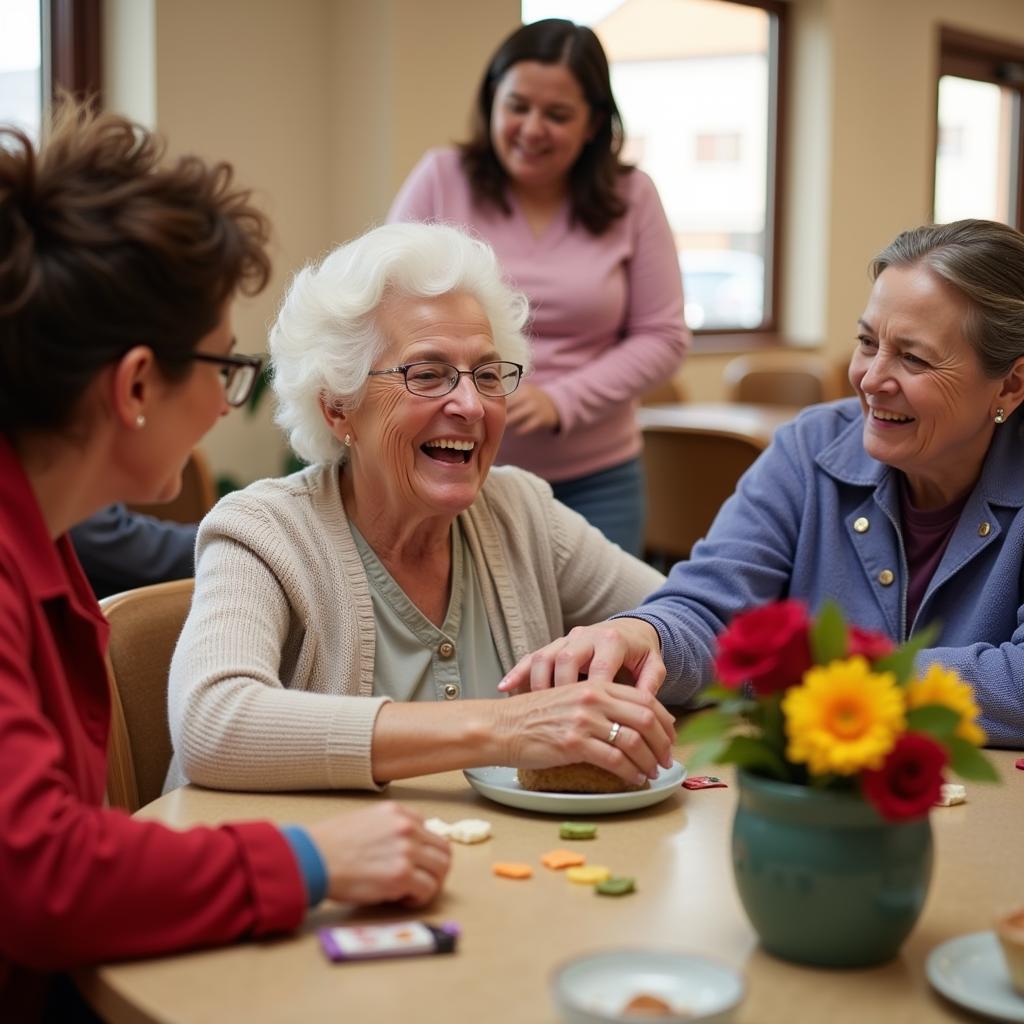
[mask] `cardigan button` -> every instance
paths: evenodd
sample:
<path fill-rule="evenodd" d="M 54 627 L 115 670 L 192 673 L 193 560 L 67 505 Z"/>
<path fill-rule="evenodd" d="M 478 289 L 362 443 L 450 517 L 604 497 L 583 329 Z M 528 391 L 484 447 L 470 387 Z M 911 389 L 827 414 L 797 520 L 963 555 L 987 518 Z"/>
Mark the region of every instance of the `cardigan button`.
<path fill-rule="evenodd" d="M 446 701 L 456 699 L 459 695 L 459 687 L 455 684 L 449 683 L 444 686 L 443 690 Z"/>
<path fill-rule="evenodd" d="M 867 532 L 870 526 L 869 520 L 865 517 L 858 517 L 853 524 L 854 531 L 861 534 Z"/>
<path fill-rule="evenodd" d="M 454 645 L 448 641 L 443 641 L 438 648 L 438 654 L 443 658 L 449 658 L 454 654 L 455 649 Z"/>
<path fill-rule="evenodd" d="M 895 581 L 895 575 L 890 569 L 884 569 L 879 573 L 877 578 L 881 585 L 888 587 Z"/>
<path fill-rule="evenodd" d="M 978 535 L 981 537 L 985 537 L 989 535 L 991 531 L 991 524 L 987 521 L 983 521 L 978 528 Z"/>

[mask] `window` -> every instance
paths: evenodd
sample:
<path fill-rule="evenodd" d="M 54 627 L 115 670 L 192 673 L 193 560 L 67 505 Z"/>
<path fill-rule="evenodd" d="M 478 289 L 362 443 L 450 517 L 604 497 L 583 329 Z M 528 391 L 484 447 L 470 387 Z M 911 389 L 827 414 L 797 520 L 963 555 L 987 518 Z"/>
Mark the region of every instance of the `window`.
<path fill-rule="evenodd" d="M 738 162 L 741 157 L 741 146 L 743 136 L 739 133 L 700 133 L 696 135 L 695 154 L 696 162 Z"/>
<path fill-rule="evenodd" d="M 971 217 L 996 220 L 1024 229 L 1024 183 L 1022 179 L 1022 145 L 1024 141 L 1024 48 L 944 28 L 940 37 L 939 79 L 937 89 L 937 122 L 934 191 L 934 219 L 940 223 Z"/>
<path fill-rule="evenodd" d="M 42 28 L 40 0 L 3 0 L 3 16 L 4 28 L 0 35 L 0 122 L 15 125 L 26 131 L 33 140 L 38 140 L 43 110 Z"/>
<path fill-rule="evenodd" d="M 100 26 L 101 0 L 0 0 L 0 123 L 12 123 L 26 130 L 32 139 L 38 141 L 44 114 L 55 88 L 62 88 L 80 97 L 99 98 L 101 81 L 100 66 L 101 39 Z"/>
<path fill-rule="evenodd" d="M 655 6 L 643 0 L 522 0 L 523 22 L 562 16 L 591 26 L 600 38 L 611 63 L 612 84 L 628 136 L 622 157 L 644 169 L 655 181 L 675 236 L 684 284 L 687 324 L 696 331 L 720 333 L 775 328 L 775 233 L 781 21 L 785 5 L 771 0 L 680 0 Z"/>

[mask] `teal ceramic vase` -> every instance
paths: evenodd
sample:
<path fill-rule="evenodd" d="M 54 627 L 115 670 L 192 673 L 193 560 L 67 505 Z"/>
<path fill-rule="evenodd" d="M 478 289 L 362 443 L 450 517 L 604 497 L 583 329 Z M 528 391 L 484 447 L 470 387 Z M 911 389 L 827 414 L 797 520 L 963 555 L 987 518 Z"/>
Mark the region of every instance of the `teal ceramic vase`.
<path fill-rule="evenodd" d="M 933 844 L 928 817 L 905 823 L 890 823 L 881 818 L 871 805 L 856 795 L 830 792 L 766 779 L 741 770 L 739 774 L 739 803 L 733 825 L 732 850 L 735 878 L 741 902 L 766 951 L 791 962 L 832 967 L 857 967 L 883 963 L 895 957 L 923 908 L 931 875 Z"/>

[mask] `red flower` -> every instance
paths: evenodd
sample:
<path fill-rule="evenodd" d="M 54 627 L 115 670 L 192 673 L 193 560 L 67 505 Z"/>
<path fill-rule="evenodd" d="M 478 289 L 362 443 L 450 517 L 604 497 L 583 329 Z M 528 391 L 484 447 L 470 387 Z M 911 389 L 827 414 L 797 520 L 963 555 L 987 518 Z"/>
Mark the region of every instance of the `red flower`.
<path fill-rule="evenodd" d="M 800 683 L 804 672 L 812 665 L 809 635 L 810 623 L 805 605 L 795 600 L 785 600 L 737 615 L 718 639 L 718 651 L 715 664 L 718 677 L 724 686 L 735 687 L 749 681 L 758 695 L 769 695 Z"/>
<path fill-rule="evenodd" d="M 896 647 L 890 638 L 881 632 L 864 629 L 854 625 L 849 625 L 847 635 L 847 657 L 860 656 L 871 662 L 887 656 L 895 651 Z"/>
<path fill-rule="evenodd" d="M 947 761 L 947 753 L 941 745 L 929 736 L 919 733 L 907 732 L 900 736 L 879 770 L 865 770 L 861 775 L 864 794 L 882 816 L 891 821 L 902 821 L 925 815 L 939 798 L 941 785 L 943 781 L 942 771 Z"/>

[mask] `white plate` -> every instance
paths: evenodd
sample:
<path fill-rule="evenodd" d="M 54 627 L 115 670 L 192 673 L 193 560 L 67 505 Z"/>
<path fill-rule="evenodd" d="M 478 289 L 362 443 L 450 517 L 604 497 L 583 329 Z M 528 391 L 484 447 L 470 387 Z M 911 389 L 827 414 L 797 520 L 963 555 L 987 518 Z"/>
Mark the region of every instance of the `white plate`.
<path fill-rule="evenodd" d="M 947 998 L 971 1010 L 1003 1021 L 1024 1022 L 1024 998 L 1014 991 L 998 940 L 994 932 L 986 931 L 966 935 L 950 940 L 935 948 L 929 956 L 926 965 L 927 976 L 934 987 Z"/>
<path fill-rule="evenodd" d="M 563 964 L 553 975 L 551 985 L 555 1001 L 567 1024 L 600 1024 L 623 1021 L 622 1008 L 635 996 L 642 993 L 658 997 L 681 1012 L 658 1019 L 669 1024 L 686 1021 L 724 1024 L 732 1019 L 745 994 L 744 982 L 738 973 L 724 964 L 699 956 L 655 950 L 625 949 L 585 955 Z"/>
<path fill-rule="evenodd" d="M 574 814 L 605 814 L 642 808 L 665 800 L 677 790 L 686 776 L 686 769 L 678 762 L 674 761 L 670 769 L 659 768 L 659 776 L 646 789 L 628 792 L 605 794 L 574 794 L 541 792 L 524 790 L 517 781 L 515 768 L 495 766 L 464 770 L 464 774 L 471 785 L 478 793 L 498 803 L 516 808 L 559 815 Z"/>

